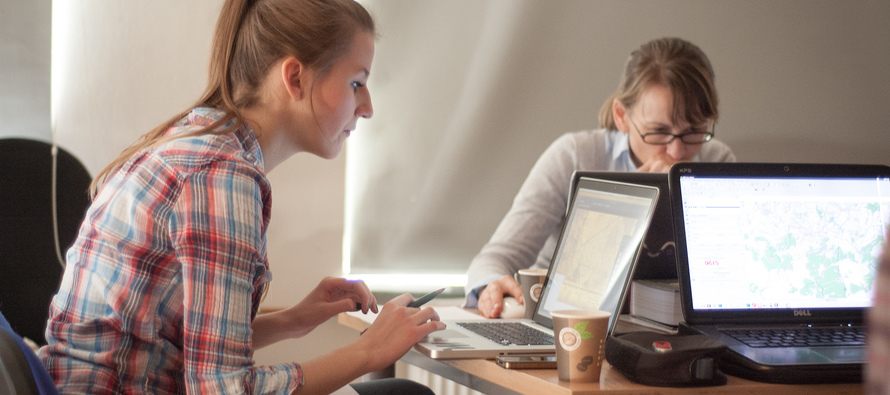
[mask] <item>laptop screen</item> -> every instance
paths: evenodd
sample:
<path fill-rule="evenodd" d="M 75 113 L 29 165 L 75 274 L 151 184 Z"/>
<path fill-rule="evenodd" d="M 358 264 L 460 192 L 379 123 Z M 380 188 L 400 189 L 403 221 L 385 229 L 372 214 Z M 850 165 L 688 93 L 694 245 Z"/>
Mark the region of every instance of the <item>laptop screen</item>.
<path fill-rule="evenodd" d="M 827 309 L 866 308 L 870 306 L 877 261 L 884 243 L 885 231 L 890 220 L 890 177 L 808 177 L 706 176 L 681 174 L 679 180 L 685 241 L 685 251 L 692 308 L 696 310 Z"/>
<path fill-rule="evenodd" d="M 635 184 L 647 185 L 659 188 L 659 195 L 651 223 L 644 238 L 642 248 L 634 271 L 633 280 L 642 279 L 677 279 L 673 230 L 668 179 L 668 174 L 662 173 L 603 171 L 576 171 L 573 176 L 573 184 L 582 177 L 600 179 Z"/>
<path fill-rule="evenodd" d="M 547 283 L 535 316 L 536 321 L 548 326 L 552 325 L 552 311 L 566 309 L 602 310 L 614 314 L 609 323 L 611 328 L 619 311 L 641 242 L 651 219 L 658 193 L 658 188 L 582 178 L 578 182 L 569 207 L 563 233 L 560 237 L 548 275 Z"/>

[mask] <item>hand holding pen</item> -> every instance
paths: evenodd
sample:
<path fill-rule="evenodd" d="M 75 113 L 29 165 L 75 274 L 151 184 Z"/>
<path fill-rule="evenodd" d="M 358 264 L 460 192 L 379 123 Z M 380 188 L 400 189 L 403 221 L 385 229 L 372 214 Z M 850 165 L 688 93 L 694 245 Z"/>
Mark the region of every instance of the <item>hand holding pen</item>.
<path fill-rule="evenodd" d="M 414 301 L 408 304 L 407 307 L 417 308 L 430 301 L 436 297 L 443 292 L 446 288 L 441 288 L 435 291 L 434 291 L 422 296 Z"/>
<path fill-rule="evenodd" d="M 437 290 L 424 295 L 417 299 L 407 304 L 407 307 L 412 308 L 418 308 L 430 301 L 439 295 L 444 292 L 445 288 L 441 288 Z M 404 297 L 408 297 L 411 295 L 405 294 L 398 298 Z M 438 317 L 436 314 L 433 321 L 438 321 Z M 364 334 L 369 328 L 367 328 L 360 333 Z M 437 329 L 438 330 L 444 329 L 444 323 L 441 328 Z M 435 312 L 431 313 L 435 315 Z"/>

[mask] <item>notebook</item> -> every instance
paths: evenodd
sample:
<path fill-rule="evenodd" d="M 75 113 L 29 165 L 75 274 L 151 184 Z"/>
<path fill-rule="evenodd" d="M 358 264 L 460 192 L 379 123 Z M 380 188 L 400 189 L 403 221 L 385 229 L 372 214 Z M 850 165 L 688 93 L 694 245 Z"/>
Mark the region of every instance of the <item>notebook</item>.
<path fill-rule="evenodd" d="M 669 174 L 683 315 L 686 323 L 682 329 L 709 335 L 723 341 L 730 349 L 719 364 L 724 372 L 753 380 L 782 383 L 859 382 L 867 350 L 862 336 L 864 315 L 872 303 L 872 286 L 886 229 L 890 220 L 890 167 L 876 165 L 711 163 L 686 163 L 673 166 Z M 789 330 L 776 337 L 763 337 L 758 330 Z M 821 333 L 821 337 L 810 341 L 799 330 Z"/>
<path fill-rule="evenodd" d="M 567 218 L 560 235 L 535 314 L 532 319 L 490 319 L 446 321 L 447 329 L 431 334 L 415 345 L 416 350 L 434 359 L 484 358 L 492 359 L 500 355 L 555 354 L 551 311 L 566 309 L 590 309 L 610 312 L 609 334 L 614 327 L 618 313 L 623 303 L 642 239 L 651 220 L 659 190 L 653 187 L 582 178 L 574 185 L 568 203 Z M 514 325 L 518 330 L 529 331 L 538 336 L 538 340 L 532 343 L 505 341 L 498 337 L 490 338 L 471 331 L 480 324 Z"/>
<path fill-rule="evenodd" d="M 583 177 L 608 180 L 629 183 L 647 185 L 659 188 L 660 192 L 651 223 L 645 236 L 634 274 L 633 279 L 677 279 L 675 250 L 668 178 L 668 173 L 623 172 L 609 171 L 579 171 L 574 173 L 572 185 Z"/>

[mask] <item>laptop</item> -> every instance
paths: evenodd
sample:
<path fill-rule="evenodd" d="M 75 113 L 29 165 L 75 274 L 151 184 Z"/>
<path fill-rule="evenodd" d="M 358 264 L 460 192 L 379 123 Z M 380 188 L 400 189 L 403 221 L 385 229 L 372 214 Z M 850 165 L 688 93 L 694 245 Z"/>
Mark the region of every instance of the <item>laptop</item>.
<path fill-rule="evenodd" d="M 566 309 L 585 309 L 606 311 L 612 313 L 609 324 L 609 334 L 614 327 L 625 296 L 642 240 L 651 219 L 659 191 L 654 187 L 582 178 L 575 184 L 568 201 L 567 218 L 560 235 L 533 319 L 490 319 L 446 321 L 447 329 L 432 333 L 414 346 L 417 350 L 433 359 L 449 359 L 472 358 L 492 359 L 499 355 L 555 354 L 551 311 Z M 489 333 L 492 325 L 510 327 L 514 330 L 531 334 L 534 339 L 516 340 Z"/>
<path fill-rule="evenodd" d="M 792 383 L 858 382 L 865 360 L 864 315 L 872 303 L 872 286 L 890 215 L 890 167 L 876 165 L 714 163 L 686 163 L 674 165 L 669 174 L 676 240 L 679 282 L 685 323 L 680 332 L 702 333 L 721 340 L 730 348 L 720 362 L 721 371 L 757 381 Z M 773 338 L 762 331 L 785 330 Z M 815 332 L 815 340 L 808 339 Z"/>
<path fill-rule="evenodd" d="M 646 185 L 657 187 L 660 191 L 653 218 L 645 236 L 634 274 L 632 279 L 677 279 L 675 250 L 668 178 L 668 173 L 625 172 L 609 171 L 576 171 L 573 176 L 572 186 L 581 177 L 608 180 L 627 183 Z"/>

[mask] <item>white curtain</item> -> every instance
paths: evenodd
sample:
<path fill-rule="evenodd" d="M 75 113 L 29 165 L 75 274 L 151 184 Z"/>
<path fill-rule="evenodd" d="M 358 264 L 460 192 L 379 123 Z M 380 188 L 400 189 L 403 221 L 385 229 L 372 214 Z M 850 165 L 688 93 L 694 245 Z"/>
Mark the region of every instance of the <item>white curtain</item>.
<path fill-rule="evenodd" d="M 362 0 L 377 18 L 380 34 L 369 85 L 376 110 L 372 119 L 359 122 L 359 130 L 348 140 L 344 256 L 352 273 L 464 273 L 469 263 L 495 229 L 535 160 L 551 141 L 564 132 L 596 128 L 599 106 L 615 90 L 628 53 L 650 39 L 675 35 L 695 42 L 708 54 L 716 70 L 722 108 L 716 136 L 732 146 L 740 160 L 769 161 L 887 163 L 889 112 L 865 110 L 890 101 L 888 78 L 881 68 L 888 66 L 887 25 L 880 15 L 890 15 L 887 2 L 784 1 L 540 1 L 490 0 L 486 1 Z M 853 119 L 839 114 L 857 114 Z"/>

